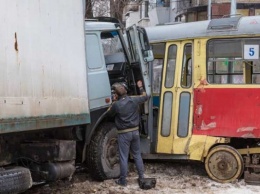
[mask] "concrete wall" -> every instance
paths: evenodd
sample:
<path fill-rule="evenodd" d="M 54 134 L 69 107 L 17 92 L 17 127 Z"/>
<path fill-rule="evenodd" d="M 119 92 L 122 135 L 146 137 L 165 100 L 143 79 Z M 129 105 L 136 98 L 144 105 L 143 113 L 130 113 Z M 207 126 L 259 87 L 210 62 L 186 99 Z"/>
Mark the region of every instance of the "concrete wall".
<path fill-rule="evenodd" d="M 208 0 L 192 0 L 191 5 L 192 6 L 196 6 L 201 5 L 199 6 L 204 5 L 208 5 Z M 236 0 L 238 4 L 239 3 L 260 3 L 260 0 Z M 232 1 L 230 0 L 212 0 L 212 3 L 229 3 Z"/>
<path fill-rule="evenodd" d="M 142 26 L 153 26 L 173 22 L 175 21 L 176 9 L 177 3 L 175 2 L 171 2 L 171 4 L 162 4 L 161 1 L 157 0 L 149 0 L 149 4 L 148 17 L 149 18 L 145 17 L 144 12 L 145 12 L 144 3 L 140 5 L 138 11 L 128 11 L 128 13 L 126 8 L 127 15 L 125 18 L 126 23 L 126 27 L 128 27 L 134 24 L 136 24 Z"/>

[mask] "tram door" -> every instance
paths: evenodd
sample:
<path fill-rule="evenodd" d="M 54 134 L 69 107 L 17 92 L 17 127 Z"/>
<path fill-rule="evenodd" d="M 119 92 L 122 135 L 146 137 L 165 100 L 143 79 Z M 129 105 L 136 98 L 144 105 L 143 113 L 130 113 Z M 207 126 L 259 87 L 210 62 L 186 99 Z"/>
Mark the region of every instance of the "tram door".
<path fill-rule="evenodd" d="M 159 116 L 158 125 L 158 138 L 156 150 L 157 153 L 185 154 L 185 148 L 191 135 L 192 121 L 192 115 L 193 111 L 191 108 L 193 103 L 192 100 L 192 94 L 193 86 L 192 82 L 193 58 L 193 41 L 179 41 L 177 42 L 170 42 L 166 44 L 165 55 L 164 60 L 160 98 Z"/>

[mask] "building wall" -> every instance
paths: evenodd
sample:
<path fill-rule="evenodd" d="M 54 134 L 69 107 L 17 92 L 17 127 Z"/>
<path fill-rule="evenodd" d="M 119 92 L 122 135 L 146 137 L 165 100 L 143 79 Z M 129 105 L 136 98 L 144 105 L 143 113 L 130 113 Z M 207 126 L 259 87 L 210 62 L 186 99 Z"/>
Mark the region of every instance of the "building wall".
<path fill-rule="evenodd" d="M 146 16 L 145 11 L 145 3 L 143 2 L 138 5 L 138 9 L 133 10 L 132 8 L 131 10 L 129 5 L 125 10 L 125 23 L 126 27 L 128 27 L 134 24 L 145 27 L 148 26 L 152 26 L 164 24 L 169 22 L 174 21 L 175 17 L 174 9 L 176 8 L 175 4 L 171 5 L 169 0 L 164 0 L 166 1 L 160 0 L 149 0 L 148 9 L 148 17 Z"/>
<path fill-rule="evenodd" d="M 192 0 L 191 2 L 191 6 L 206 5 L 208 5 L 208 0 Z M 260 3 L 260 1 L 258 0 L 236 0 L 238 4 L 239 3 Z M 212 3 L 229 3 L 232 1 L 230 0 L 212 0 Z"/>
<path fill-rule="evenodd" d="M 219 3 L 217 4 L 212 4 L 211 13 L 212 16 L 211 17 L 212 19 L 217 18 L 223 17 L 224 15 L 228 15 L 230 14 L 231 4 L 229 3 L 223 3 L 219 4 Z"/>
<path fill-rule="evenodd" d="M 130 11 L 126 20 L 126 27 L 127 27 L 133 24 L 149 26 L 159 25 L 178 21 L 185 22 L 200 21 L 208 19 L 208 0 L 199 0 L 183 1 L 153 0 L 149 0 L 149 4 L 148 17 L 144 17 L 144 0 L 139 6 L 139 11 Z M 260 0 L 237 0 L 237 8 L 236 13 L 243 15 L 260 15 Z M 230 15 L 231 0 L 211 0 L 212 3 L 211 8 L 211 17 L 212 19 Z"/>
<path fill-rule="evenodd" d="M 184 7 L 184 3 L 179 3 L 179 7 L 177 8 L 178 12 L 177 13 L 176 20 L 179 21 L 184 17 L 186 22 L 198 21 L 203 20 L 207 20 L 208 18 L 208 0 L 192 0 L 190 4 L 188 6 L 187 2 Z M 259 15 L 260 13 L 260 0 L 236 0 L 236 14 L 239 14 L 247 16 L 248 15 Z M 212 19 L 230 15 L 231 1 L 232 0 L 212 0 L 211 9 L 211 17 Z"/>
<path fill-rule="evenodd" d="M 126 28 L 133 25 L 134 24 L 138 24 L 138 23 L 140 19 L 140 12 L 138 11 L 131 11 L 133 12 L 128 12 L 128 16 L 126 16 L 125 24 Z"/>

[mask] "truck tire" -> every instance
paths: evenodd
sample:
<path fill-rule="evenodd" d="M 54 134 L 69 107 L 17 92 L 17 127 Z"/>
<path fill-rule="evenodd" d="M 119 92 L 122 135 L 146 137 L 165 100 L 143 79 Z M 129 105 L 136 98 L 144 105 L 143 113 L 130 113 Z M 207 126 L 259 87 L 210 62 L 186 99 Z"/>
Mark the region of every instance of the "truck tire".
<path fill-rule="evenodd" d="M 94 179 L 102 181 L 103 180 L 119 177 L 120 173 L 119 160 L 118 148 L 117 139 L 117 130 L 114 124 L 112 123 L 106 122 L 108 123 L 102 123 L 98 128 L 92 138 L 87 150 L 86 157 L 87 155 L 87 164 L 91 175 Z"/>
<path fill-rule="evenodd" d="M 24 191 L 28 189 L 32 186 L 32 180 L 31 175 L 29 169 L 22 167 L 12 167 L 14 168 L 4 169 L 0 169 L 0 194 L 4 194 L 19 193 Z"/>

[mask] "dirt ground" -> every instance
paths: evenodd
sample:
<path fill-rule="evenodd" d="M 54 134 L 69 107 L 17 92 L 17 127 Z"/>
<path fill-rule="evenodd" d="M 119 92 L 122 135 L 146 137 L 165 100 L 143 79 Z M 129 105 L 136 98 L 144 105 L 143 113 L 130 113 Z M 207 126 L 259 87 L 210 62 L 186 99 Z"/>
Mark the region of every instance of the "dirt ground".
<path fill-rule="evenodd" d="M 137 175 L 133 163 L 129 163 L 129 168 L 128 185 L 125 187 L 118 186 L 113 180 L 108 180 L 101 182 L 94 181 L 89 175 L 89 174 L 81 170 L 74 175 L 71 180 L 62 180 L 52 183 L 35 186 L 23 194 L 97 194 L 144 194 L 142 193 L 151 194 L 158 194 L 156 193 L 165 194 L 209 194 L 260 194 L 260 186 L 250 185 L 246 184 L 243 179 L 238 180 L 232 183 L 224 184 L 217 183 L 211 180 L 207 175 L 203 165 L 199 163 L 177 163 L 162 162 L 158 163 L 145 163 L 145 177 L 153 177 L 157 179 L 157 183 L 155 188 L 150 190 L 141 190 L 137 183 Z"/>

